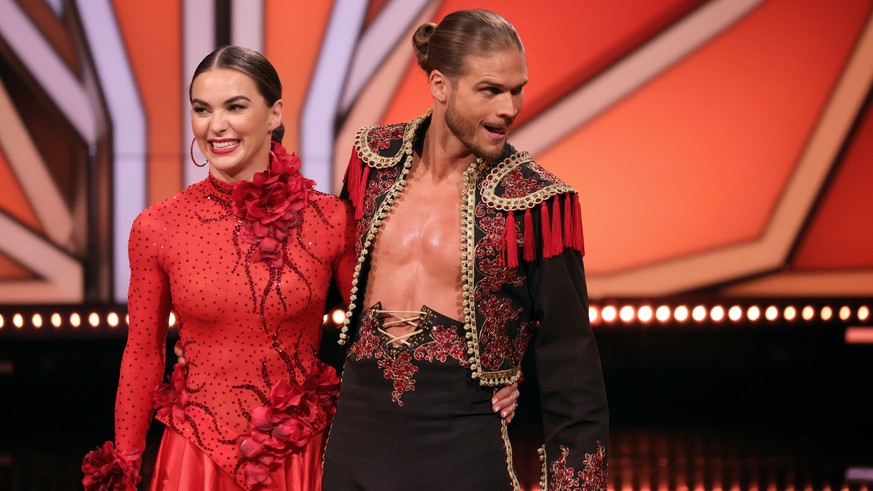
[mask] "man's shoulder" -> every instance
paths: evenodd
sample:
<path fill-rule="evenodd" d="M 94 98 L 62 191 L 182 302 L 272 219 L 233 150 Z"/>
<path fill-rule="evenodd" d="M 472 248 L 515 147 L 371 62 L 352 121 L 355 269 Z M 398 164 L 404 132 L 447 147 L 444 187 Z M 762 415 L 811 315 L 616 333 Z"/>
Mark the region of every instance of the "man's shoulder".
<path fill-rule="evenodd" d="M 354 146 L 359 157 L 369 166 L 378 168 L 389 167 L 397 164 L 403 154 L 411 152 L 412 145 L 416 131 L 423 121 L 428 118 L 430 113 L 410 121 L 399 123 L 367 126 L 360 128 L 356 135 Z"/>
<path fill-rule="evenodd" d="M 484 202 L 490 206 L 502 210 L 523 210 L 531 208 L 544 201 L 548 200 L 557 195 L 576 192 L 573 188 L 544 167 L 537 163 L 528 152 L 513 150 L 504 160 L 489 167 L 482 182 L 482 197 Z"/>

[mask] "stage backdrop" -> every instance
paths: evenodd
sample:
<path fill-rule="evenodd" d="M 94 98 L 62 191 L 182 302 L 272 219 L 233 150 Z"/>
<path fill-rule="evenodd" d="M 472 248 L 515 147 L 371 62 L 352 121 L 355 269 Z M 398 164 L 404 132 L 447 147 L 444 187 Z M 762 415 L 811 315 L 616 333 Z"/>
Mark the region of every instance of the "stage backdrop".
<path fill-rule="evenodd" d="M 362 125 L 404 121 L 426 112 L 430 104 L 423 74 L 415 66 L 409 39 L 415 27 L 457 9 L 479 7 L 499 11 L 517 27 L 525 44 L 530 82 L 511 141 L 579 190 L 583 211 L 589 285 L 592 297 L 656 297 L 693 292 L 730 296 L 873 296 L 873 113 L 870 103 L 873 74 L 873 0 L 547 0 L 543 1 L 387 0 L 196 0 L 147 2 L 123 0 L 0 0 L 0 303 L 125 302 L 128 275 L 126 245 L 130 224 L 139 211 L 205 176 L 188 158 L 190 135 L 187 87 L 196 63 L 219 44 L 239 44 L 263 51 L 278 69 L 284 84 L 286 146 L 301 155 L 305 172 L 322 190 L 336 193 L 356 129 Z"/>

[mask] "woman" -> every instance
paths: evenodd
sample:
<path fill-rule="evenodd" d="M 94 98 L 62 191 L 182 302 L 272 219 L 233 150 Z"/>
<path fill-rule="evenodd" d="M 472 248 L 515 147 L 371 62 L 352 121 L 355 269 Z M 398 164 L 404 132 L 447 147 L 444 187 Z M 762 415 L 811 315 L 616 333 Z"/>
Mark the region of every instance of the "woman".
<path fill-rule="evenodd" d="M 266 489 L 306 491 L 321 489 L 321 464 L 326 430 L 334 415 L 339 382 L 334 370 L 317 359 L 327 291 L 332 277 L 347 298 L 355 262 L 353 216 L 350 207 L 338 198 L 313 190 L 314 182 L 300 175 L 300 161 L 281 146 L 283 105 L 280 80 L 273 66 L 257 51 L 227 45 L 208 55 L 195 70 L 189 92 L 195 141 L 207 160 L 209 177 L 141 213 L 133 224 L 129 244 L 131 275 L 128 303 L 130 323 L 116 401 L 116 440 L 89 454 L 83 464 L 85 489 L 135 489 L 152 409 L 166 426 L 153 473 L 151 489 Z M 169 383 L 163 383 L 167 319 L 171 310 L 176 313 L 186 364 L 176 364 Z M 495 407 L 514 413 L 515 387 L 505 390 Z"/>
<path fill-rule="evenodd" d="M 326 428 L 332 419 L 339 381 L 333 369 L 317 360 L 326 295 L 332 276 L 341 285 L 348 285 L 354 259 L 351 243 L 353 220 L 347 205 L 335 197 L 314 191 L 314 182 L 300 175 L 300 161 L 281 146 L 283 104 L 279 76 L 260 53 L 239 47 L 223 47 L 208 55 L 196 69 L 191 83 L 192 127 L 197 145 L 208 161 L 209 177 L 145 211 L 134 222 L 130 237 L 129 337 L 123 357 L 116 406 L 116 441 L 85 459 L 86 486 L 98 486 L 101 477 L 133 490 L 153 408 L 159 420 L 173 430 L 164 433 L 150 489 L 249 489 L 267 486 L 272 489 L 307 490 L 320 488 L 321 452 Z M 160 384 L 164 369 L 167 318 L 172 309 L 178 317 L 180 342 L 184 347 L 187 366 L 177 365 L 168 384 Z"/>

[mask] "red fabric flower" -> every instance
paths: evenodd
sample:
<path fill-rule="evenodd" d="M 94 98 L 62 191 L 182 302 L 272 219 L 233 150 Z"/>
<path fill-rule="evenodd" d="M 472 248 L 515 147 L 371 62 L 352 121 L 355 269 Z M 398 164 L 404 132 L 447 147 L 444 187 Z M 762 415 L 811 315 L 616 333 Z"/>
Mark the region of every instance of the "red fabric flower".
<path fill-rule="evenodd" d="M 185 390 L 187 372 L 187 368 L 183 365 L 177 363 L 174 367 L 169 383 L 163 383 L 158 385 L 153 392 L 151 396 L 153 407 L 157 410 L 157 414 L 161 417 L 167 419 L 171 418 L 174 423 L 179 424 L 185 422 L 185 409 L 189 399 L 189 395 Z"/>
<path fill-rule="evenodd" d="M 272 387 L 269 399 L 269 405 L 256 407 L 251 412 L 250 428 L 248 434 L 240 438 L 240 452 L 248 461 L 245 471 L 246 484 L 251 487 L 260 484 L 266 484 L 270 470 L 277 467 L 286 454 L 300 452 L 314 435 L 328 426 L 333 420 L 340 381 L 332 367 L 323 363 L 317 363 L 302 385 L 292 379 L 279 381 Z"/>
<path fill-rule="evenodd" d="M 288 153 L 280 144 L 273 142 L 271 148 L 271 161 L 268 169 L 255 174 L 251 181 L 241 181 L 235 184 L 232 191 L 232 210 L 235 216 L 243 221 L 240 233 L 244 241 L 256 247 L 252 260 L 265 262 L 275 267 L 281 267 L 284 263 L 283 245 L 291 229 L 300 224 L 300 211 L 308 204 L 308 192 L 316 183 L 300 175 L 301 162 L 296 155 Z"/>
<path fill-rule="evenodd" d="M 140 482 L 139 470 L 141 463 L 140 453 L 135 451 L 119 452 L 115 450 L 113 442 L 107 441 L 100 447 L 88 453 L 82 462 L 82 471 L 85 475 L 82 482 L 86 491 L 108 491 L 113 490 L 136 491 L 136 484 Z"/>

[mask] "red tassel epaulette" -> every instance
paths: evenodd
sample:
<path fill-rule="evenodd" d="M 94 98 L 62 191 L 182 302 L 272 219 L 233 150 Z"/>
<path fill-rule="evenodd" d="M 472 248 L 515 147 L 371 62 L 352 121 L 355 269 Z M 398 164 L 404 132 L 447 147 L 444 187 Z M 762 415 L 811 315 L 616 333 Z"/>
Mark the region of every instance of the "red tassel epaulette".
<path fill-rule="evenodd" d="M 552 246 L 551 239 L 551 229 L 549 217 L 549 211 L 547 202 L 543 201 L 540 205 L 541 224 L 540 224 L 542 240 L 542 254 L 544 258 L 551 257 Z"/>
<path fill-rule="evenodd" d="M 572 198 L 573 202 L 572 204 L 573 218 L 573 248 L 578 251 L 583 256 L 585 255 L 584 238 L 581 213 L 581 207 L 579 203 L 578 194 L 573 194 Z"/>
<path fill-rule="evenodd" d="M 508 211 L 504 231 L 505 262 L 507 268 L 517 268 L 519 263 L 518 258 L 517 233 L 513 210 Z"/>
<path fill-rule="evenodd" d="M 524 235 L 523 259 L 528 262 L 533 262 L 536 258 L 535 232 L 533 224 L 532 214 L 530 208 L 525 210 L 523 223 L 524 229 L 523 231 Z"/>
<path fill-rule="evenodd" d="M 556 196 L 552 204 L 551 228 L 550 233 L 551 234 L 550 241 L 552 248 L 549 255 L 543 257 L 552 257 L 560 254 L 563 250 L 562 225 L 561 220 L 561 213 L 559 197 Z"/>
<path fill-rule="evenodd" d="M 364 190 L 366 179 L 364 175 L 365 170 L 362 169 L 364 166 L 361 158 L 359 157 L 355 148 L 353 147 L 346 173 L 346 187 L 348 191 L 349 198 L 355 210 L 355 219 L 358 220 L 362 218 L 362 209 Z M 366 170 L 370 169 L 367 165 Z"/>
<path fill-rule="evenodd" d="M 564 195 L 562 200 L 563 202 L 563 228 L 562 232 L 563 248 L 573 248 L 573 226 L 574 226 L 572 210 L 572 200 L 570 195 Z"/>

